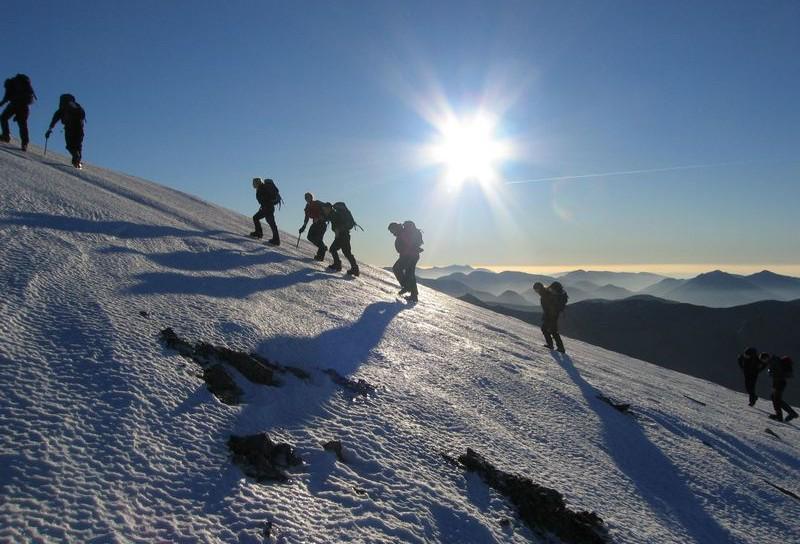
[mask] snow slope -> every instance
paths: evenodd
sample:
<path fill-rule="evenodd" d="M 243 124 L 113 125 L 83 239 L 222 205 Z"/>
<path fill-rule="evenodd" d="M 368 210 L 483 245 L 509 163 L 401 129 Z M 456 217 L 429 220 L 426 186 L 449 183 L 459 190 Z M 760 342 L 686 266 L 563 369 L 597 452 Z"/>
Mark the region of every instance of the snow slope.
<path fill-rule="evenodd" d="M 263 542 L 266 522 L 270 521 L 272 542 L 522 542 L 542 540 L 517 520 L 509 503 L 476 477 L 446 463 L 439 453 L 458 455 L 471 446 L 497 466 L 563 492 L 570 508 L 594 510 L 605 520 L 615 542 L 800 542 L 800 502 L 767 483 L 800 493 L 800 432 L 796 426 L 768 421 L 766 400 L 749 409 L 743 394 L 569 339 L 569 357 L 550 354 L 535 328 L 424 288 L 416 307 L 397 300 L 391 273 L 364 265 L 359 280 L 326 274 L 305 241 L 297 251 L 289 243 L 275 250 L 241 236 L 252 228 L 248 218 L 155 184 L 91 166 L 76 172 L 63 157 L 20 152 L 4 145 L 0 149 L 0 388 L 0 540 L 7 542 Z M 158 332 L 169 325 L 181 336 L 260 354 L 310 371 L 311 379 L 285 378 L 282 387 L 255 386 L 237 374 L 247 403 L 228 407 L 207 391 L 197 366 L 158 342 Z M 247 477 L 232 463 L 226 444 L 229 435 L 262 432 L 296 446 L 305 464 L 292 470 L 290 483 L 262 485 Z M 334 384 L 323 370 L 330 368 L 380 387 L 375 396 L 356 396 Z M 597 398 L 598 393 L 633 404 L 633 416 L 620 413 Z M 321 444 L 335 438 L 343 442 L 345 463 L 322 449 Z M 300 221 L 278 213 L 279 225 Z"/>

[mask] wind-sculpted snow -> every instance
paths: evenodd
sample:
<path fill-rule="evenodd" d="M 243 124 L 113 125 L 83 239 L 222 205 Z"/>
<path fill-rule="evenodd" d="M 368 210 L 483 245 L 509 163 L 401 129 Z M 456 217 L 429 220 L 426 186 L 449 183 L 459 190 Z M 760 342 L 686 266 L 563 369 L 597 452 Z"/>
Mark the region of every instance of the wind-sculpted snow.
<path fill-rule="evenodd" d="M 77 172 L 57 155 L 43 159 L 34 148 L 26 155 L 0 145 L 0 389 L 0 542 L 264 542 L 300 543 L 359 542 L 527 542 L 539 539 L 519 520 L 511 503 L 477 477 L 445 462 L 442 453 L 455 457 L 472 447 L 500 469 L 561 493 L 569 510 L 597 512 L 615 542 L 800 542 L 800 502 L 781 490 L 800 492 L 799 428 L 768 421 L 766 400 L 748 409 L 745 395 L 568 339 L 569 356 L 550 354 L 536 328 L 422 288 L 417 306 L 396 300 L 392 274 L 365 265 L 358 280 L 326 273 L 309 246 L 271 248 L 242 236 L 251 229 L 250 219 L 169 189 L 91 166 Z M 208 391 L 199 366 L 158 341 L 159 331 L 171 326 L 181 337 L 303 369 L 309 378 L 286 377 L 279 387 L 254 383 L 230 366 L 226 367 L 241 392 L 241 404 L 225 405 Z M 304 464 L 287 468 L 287 483 L 259 483 L 235 465 L 227 445 L 231 437 L 262 434 L 293 447 Z M 363 395 L 335 382 L 333 378 L 374 387 Z M 305 189 L 285 184 L 284 198 L 301 198 Z M 322 448 L 333 441 L 342 444 L 342 459 Z M 624 414 L 598 397 L 632 405 Z M 248 192 L 248 180 L 219 180 Z M 360 238 L 375 229 L 352 235 L 356 257 Z M 297 221 L 277 213 L 279 225 Z"/>

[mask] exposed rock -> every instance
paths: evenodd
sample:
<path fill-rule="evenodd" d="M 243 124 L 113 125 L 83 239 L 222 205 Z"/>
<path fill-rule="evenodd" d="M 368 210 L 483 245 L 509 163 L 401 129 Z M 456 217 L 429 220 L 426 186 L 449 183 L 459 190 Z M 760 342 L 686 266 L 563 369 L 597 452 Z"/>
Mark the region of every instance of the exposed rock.
<path fill-rule="evenodd" d="M 345 462 L 343 455 L 342 445 L 339 440 L 331 440 L 323 445 L 323 450 L 334 452 L 338 460 L 342 462 Z"/>
<path fill-rule="evenodd" d="M 221 364 L 217 364 L 203 369 L 203 378 L 206 383 L 208 389 L 213 394 L 222 402 L 229 405 L 239 405 L 243 393 Z"/>
<path fill-rule="evenodd" d="M 160 332 L 160 340 L 168 347 L 177 351 L 182 355 L 192 360 L 204 369 L 219 363 L 225 363 L 234 368 L 252 383 L 273 386 L 281 385 L 275 377 L 275 373 L 289 373 L 300 379 L 307 379 L 311 376 L 305 371 L 299 368 L 284 366 L 270 361 L 266 358 L 254 353 L 247 353 L 203 342 L 193 344 L 181 338 L 169 327 Z"/>
<path fill-rule="evenodd" d="M 341 376 L 339 373 L 332 369 L 328 369 L 324 372 L 329 375 L 334 383 L 356 394 L 361 395 L 368 396 L 376 392 L 376 387 L 362 379 L 354 380 Z"/>
<path fill-rule="evenodd" d="M 194 352 L 194 347 L 189 343 L 177 336 L 173 329 L 168 327 L 162 330 L 160 334 L 161 339 L 167 347 L 175 350 L 183 356 L 193 358 Z M 204 366 L 203 364 L 198 361 L 199 365 Z"/>
<path fill-rule="evenodd" d="M 620 403 L 613 400 L 603 395 L 597 395 L 597 398 L 608 404 L 617 410 L 623 413 L 627 413 L 631 406 L 631 404 L 627 403 Z"/>
<path fill-rule="evenodd" d="M 215 359 L 230 365 L 238 371 L 250 381 L 257 384 L 266 385 L 278 385 L 273 376 L 273 370 L 269 368 L 260 361 L 245 353 L 232 350 L 228 348 L 216 346 L 206 343 L 200 343 L 195 346 L 195 356 L 210 362 Z"/>
<path fill-rule="evenodd" d="M 242 437 L 232 435 L 227 444 L 233 455 L 233 460 L 247 476 L 253 477 L 259 483 L 270 481 L 277 481 L 284 482 L 289 479 L 284 470 L 302 463 L 302 459 L 294 453 L 294 448 L 288 444 L 284 443 L 274 444 L 266 433 L 261 433 Z"/>
<path fill-rule="evenodd" d="M 530 479 L 510 474 L 497 470 L 481 456 L 472 449 L 467 449 L 467 454 L 459 456 L 458 460 L 467 470 L 477 472 L 487 484 L 507 497 L 514 505 L 523 521 L 534 531 L 551 532 L 566 542 L 577 544 L 603 544 L 610 541 L 602 519 L 593 512 L 573 512 L 566 507 L 563 497 L 558 491 L 533 483 Z"/>

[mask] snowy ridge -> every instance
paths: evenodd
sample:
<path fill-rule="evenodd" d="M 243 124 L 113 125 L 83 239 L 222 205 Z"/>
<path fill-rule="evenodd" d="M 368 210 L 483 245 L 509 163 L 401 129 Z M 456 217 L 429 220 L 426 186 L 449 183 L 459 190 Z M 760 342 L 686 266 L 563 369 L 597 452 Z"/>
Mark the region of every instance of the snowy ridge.
<path fill-rule="evenodd" d="M 799 432 L 797 426 L 769 423 L 766 400 L 749 409 L 743 394 L 569 339 L 569 357 L 550 354 L 535 328 L 422 287 L 416 307 L 397 301 L 392 273 L 365 265 L 358 280 L 326 273 L 306 241 L 295 251 L 289 235 L 277 250 L 244 237 L 251 219 L 164 187 L 89 165 L 77 172 L 59 155 L 42 158 L 37 148 L 25 155 L 4 145 L 0 149 L 0 280 L 4 288 L 0 304 L 0 541 L 149 542 L 263 542 L 268 521 L 272 542 L 528 542 L 542 539 L 519 521 L 507 501 L 474 476 L 443 461 L 441 452 L 456 456 L 472 447 L 502 470 L 525 476 L 563 493 L 570 508 L 598 512 L 615 542 L 788 542 L 800 540 L 800 502 L 769 484 L 800 493 Z M 251 352 L 310 372 L 310 380 L 286 376 L 281 387 L 256 386 L 232 371 L 246 398 L 238 407 L 222 404 L 207 389 L 197 366 L 158 341 L 159 331 L 170 326 L 182 337 Z M 262 432 L 295 446 L 305 465 L 291 470 L 288 484 L 259 485 L 232 463 L 226 444 L 229 435 Z M 355 396 L 332 382 L 325 369 L 378 386 L 375 396 Z M 632 404 L 631 414 L 621 413 L 596 397 L 600 394 Z M 342 440 L 345 463 L 321 448 L 330 439 Z M 353 236 L 354 253 L 358 258 L 358 233 Z M 278 225 L 292 222 L 277 212 Z"/>

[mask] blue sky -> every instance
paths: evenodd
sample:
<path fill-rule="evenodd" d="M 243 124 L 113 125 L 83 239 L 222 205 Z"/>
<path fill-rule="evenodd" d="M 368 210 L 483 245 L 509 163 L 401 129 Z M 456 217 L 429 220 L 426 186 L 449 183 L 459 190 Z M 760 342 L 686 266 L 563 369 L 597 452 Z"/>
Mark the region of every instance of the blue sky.
<path fill-rule="evenodd" d="M 29 120 L 34 142 L 39 144 L 61 92 L 72 92 L 88 111 L 84 160 L 151 179 L 251 215 L 256 209 L 250 178 L 274 177 L 288 203 L 277 215 L 280 228 L 293 233 L 302 223 L 302 195 L 307 189 L 326 201 L 344 200 L 366 230 L 353 236 L 354 254 L 366 262 L 389 265 L 394 257 L 388 222 L 413 218 L 426 234 L 422 265 L 458 263 L 549 270 L 579 266 L 673 271 L 712 267 L 740 271 L 765 267 L 800 274 L 800 195 L 798 149 L 800 142 L 800 3 L 793 1 L 741 2 L 366 2 L 112 2 L 38 2 L 8 6 L 0 23 L 7 48 L 0 75 L 28 72 L 40 97 Z M 514 143 L 514 156 L 495 165 L 498 179 L 491 187 L 468 182 L 455 191 L 444 188 L 442 165 L 424 163 L 420 158 L 438 133 L 430 118 L 442 113 L 443 105 L 464 118 L 481 108 L 497 114 L 496 136 Z M 505 184 L 514 181 L 633 170 L 659 170 L 655 172 Z M 704 168 L 663 171 L 693 164 Z"/>

